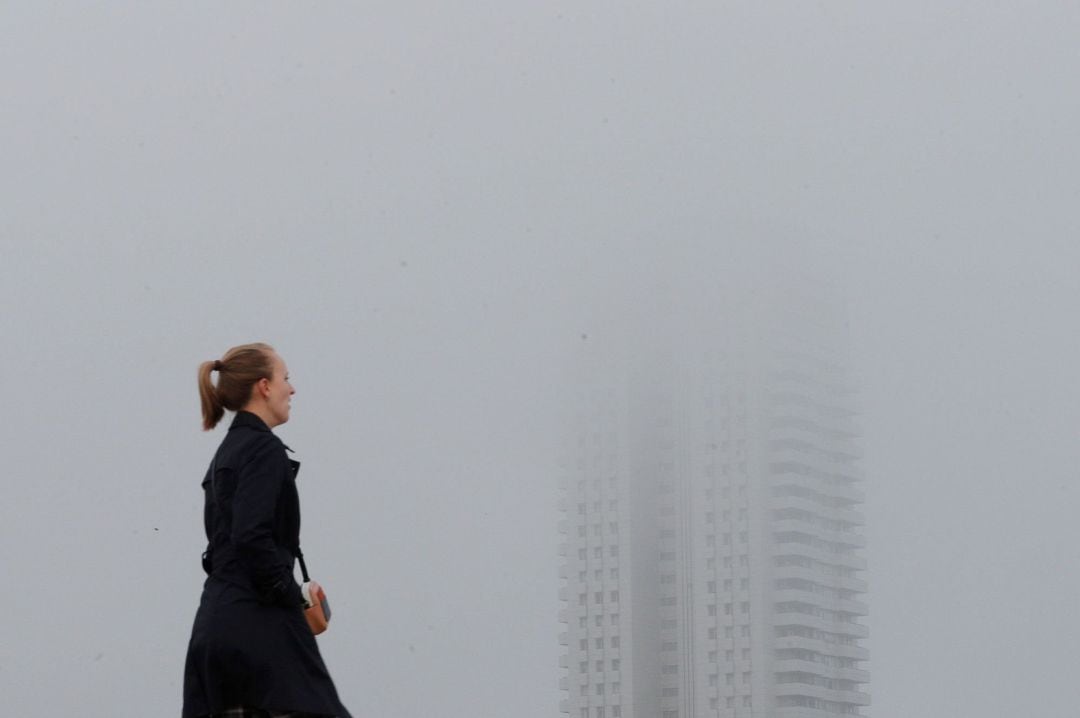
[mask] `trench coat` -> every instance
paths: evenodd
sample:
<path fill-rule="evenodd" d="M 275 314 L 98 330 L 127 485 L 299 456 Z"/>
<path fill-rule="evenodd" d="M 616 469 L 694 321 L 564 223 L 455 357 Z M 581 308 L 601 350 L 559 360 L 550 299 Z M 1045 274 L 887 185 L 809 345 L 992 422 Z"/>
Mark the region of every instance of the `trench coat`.
<path fill-rule="evenodd" d="M 202 482 L 205 497 L 204 522 L 209 545 L 203 563 L 207 573 L 186 656 L 182 718 L 196 718 L 238 706 L 274 711 L 292 711 L 344 718 L 352 718 L 341 702 L 305 618 L 301 589 L 294 577 L 295 556 L 299 553 L 300 511 L 295 482 L 300 463 L 287 458 L 287 447 L 257 415 L 238 411 Z"/>

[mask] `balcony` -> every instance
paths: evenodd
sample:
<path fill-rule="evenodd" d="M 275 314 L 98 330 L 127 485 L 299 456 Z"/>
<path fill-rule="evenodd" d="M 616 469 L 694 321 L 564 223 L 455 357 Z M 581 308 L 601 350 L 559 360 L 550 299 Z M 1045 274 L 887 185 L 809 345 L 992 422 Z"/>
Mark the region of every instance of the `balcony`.
<path fill-rule="evenodd" d="M 840 635 L 855 639 L 868 637 L 870 631 L 865 625 L 848 622 L 841 622 L 804 613 L 794 612 L 786 612 L 782 613 L 776 612 L 773 616 L 772 622 L 775 627 L 784 626 L 800 626 Z"/>
<path fill-rule="evenodd" d="M 773 485 L 787 487 L 796 487 L 812 493 L 806 496 L 790 495 L 773 495 L 770 501 L 770 507 L 774 510 L 794 509 L 807 512 L 825 519 L 837 521 L 844 521 L 856 526 L 864 525 L 864 519 L 861 513 L 835 505 L 836 498 L 823 492 L 815 480 L 804 477 L 810 480 L 805 481 L 784 479 Z"/>
<path fill-rule="evenodd" d="M 787 578 L 796 578 L 811 581 L 829 587 L 853 591 L 861 594 L 867 592 L 867 583 L 860 579 L 834 575 L 810 568 L 798 566 L 774 566 L 774 578 L 778 579 Z"/>
<path fill-rule="evenodd" d="M 805 590 L 795 589 L 783 589 L 774 592 L 773 597 L 776 602 L 787 602 L 794 601 L 806 603 L 830 610 L 843 611 L 858 616 L 868 616 L 868 608 L 865 603 L 854 600 L 834 598 L 823 594 Z"/>
<path fill-rule="evenodd" d="M 809 673 L 832 679 L 847 680 L 865 684 L 869 682 L 870 676 L 869 671 L 851 668 L 832 667 L 821 663 L 809 661 L 789 659 L 775 661 L 773 667 L 776 672 L 798 672 Z"/>
<path fill-rule="evenodd" d="M 853 531 L 840 531 L 822 527 L 813 522 L 802 519 L 778 519 L 771 524 L 775 532 L 795 532 L 802 533 L 820 540 L 842 545 L 851 548 L 864 548 L 866 544 L 865 537 Z"/>
<path fill-rule="evenodd" d="M 795 541 L 777 541 L 774 550 L 774 555 L 788 555 L 805 557 L 826 564 L 853 570 L 866 570 L 866 559 L 852 554 L 838 554 L 819 548 Z"/>
<path fill-rule="evenodd" d="M 835 455 L 840 461 L 863 458 L 864 454 L 863 450 L 850 439 L 840 437 L 830 436 L 825 432 L 790 426 L 778 427 L 769 428 L 767 436 L 770 441 L 789 441 L 804 444 L 809 452 Z"/>
<path fill-rule="evenodd" d="M 869 650 L 861 646 L 854 645 L 831 643 L 818 639 L 795 636 L 776 637 L 774 645 L 778 649 L 795 648 L 817 652 L 822 654 L 863 661 L 869 659 Z"/>
<path fill-rule="evenodd" d="M 844 437 L 855 438 L 862 436 L 862 429 L 857 420 L 849 413 L 840 416 L 834 412 L 823 414 L 818 405 L 797 400 L 798 395 L 789 392 L 773 395 L 767 409 L 774 423 L 788 418 L 819 427 L 825 431 L 829 431 Z"/>
<path fill-rule="evenodd" d="M 870 705 L 870 696 L 866 692 L 835 690 L 821 686 L 798 683 L 777 683 L 774 688 L 776 696 L 805 696 L 833 702 L 864 706 Z"/>
<path fill-rule="evenodd" d="M 769 464 L 780 463 L 788 463 L 806 467 L 822 476 L 834 477 L 851 482 L 861 481 L 864 477 L 864 471 L 856 464 L 842 461 L 819 454 L 787 448 L 768 450 L 766 457 Z M 829 483 L 829 494 L 835 494 L 831 486 L 842 487 L 844 484 Z"/>
<path fill-rule="evenodd" d="M 777 462 L 771 461 L 769 484 L 774 488 L 788 486 L 803 490 L 805 494 L 802 498 L 806 498 L 826 507 L 849 510 L 854 506 L 865 502 L 865 494 L 849 482 L 839 482 L 830 480 L 832 475 L 813 468 L 806 461 L 791 461 Z"/>

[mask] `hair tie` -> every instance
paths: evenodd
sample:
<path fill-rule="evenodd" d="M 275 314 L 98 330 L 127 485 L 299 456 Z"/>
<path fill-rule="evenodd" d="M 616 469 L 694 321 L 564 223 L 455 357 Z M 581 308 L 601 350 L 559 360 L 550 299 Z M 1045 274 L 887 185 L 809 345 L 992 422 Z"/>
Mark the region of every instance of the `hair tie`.
<path fill-rule="evenodd" d="M 222 368 L 222 362 L 219 360 L 214 360 L 212 370 L 220 372 Z"/>

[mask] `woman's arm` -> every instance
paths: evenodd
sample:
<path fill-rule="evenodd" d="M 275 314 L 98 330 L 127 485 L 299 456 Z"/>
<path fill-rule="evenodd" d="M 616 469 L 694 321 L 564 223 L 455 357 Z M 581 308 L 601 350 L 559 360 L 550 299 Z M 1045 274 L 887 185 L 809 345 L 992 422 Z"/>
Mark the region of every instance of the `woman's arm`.
<path fill-rule="evenodd" d="M 289 466 L 284 447 L 276 437 L 269 435 L 255 449 L 250 460 L 241 467 L 237 476 L 236 492 L 233 498 L 233 515 L 231 540 L 239 558 L 248 566 L 256 589 L 263 603 L 302 607 L 304 603 L 300 587 L 292 575 L 292 562 L 283 563 L 279 556 L 279 545 L 274 541 L 273 528 L 278 498 L 289 471 Z"/>

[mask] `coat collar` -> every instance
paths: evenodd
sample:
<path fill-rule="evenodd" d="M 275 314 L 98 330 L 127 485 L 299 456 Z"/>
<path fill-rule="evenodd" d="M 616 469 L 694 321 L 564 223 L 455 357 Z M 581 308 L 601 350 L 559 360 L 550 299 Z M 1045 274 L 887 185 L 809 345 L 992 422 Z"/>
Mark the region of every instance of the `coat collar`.
<path fill-rule="evenodd" d="M 269 426 L 259 417 L 253 413 L 245 411 L 238 411 L 235 416 L 229 428 L 229 432 L 238 427 L 247 427 L 255 430 L 269 433 L 273 433 Z M 291 448 L 282 442 L 282 446 L 290 453 L 295 453 Z"/>
<path fill-rule="evenodd" d="M 270 432 L 272 433 L 270 427 L 259 417 L 253 413 L 245 411 L 238 411 L 235 416 L 229 428 L 230 431 L 239 427 L 249 427 L 259 431 Z"/>

